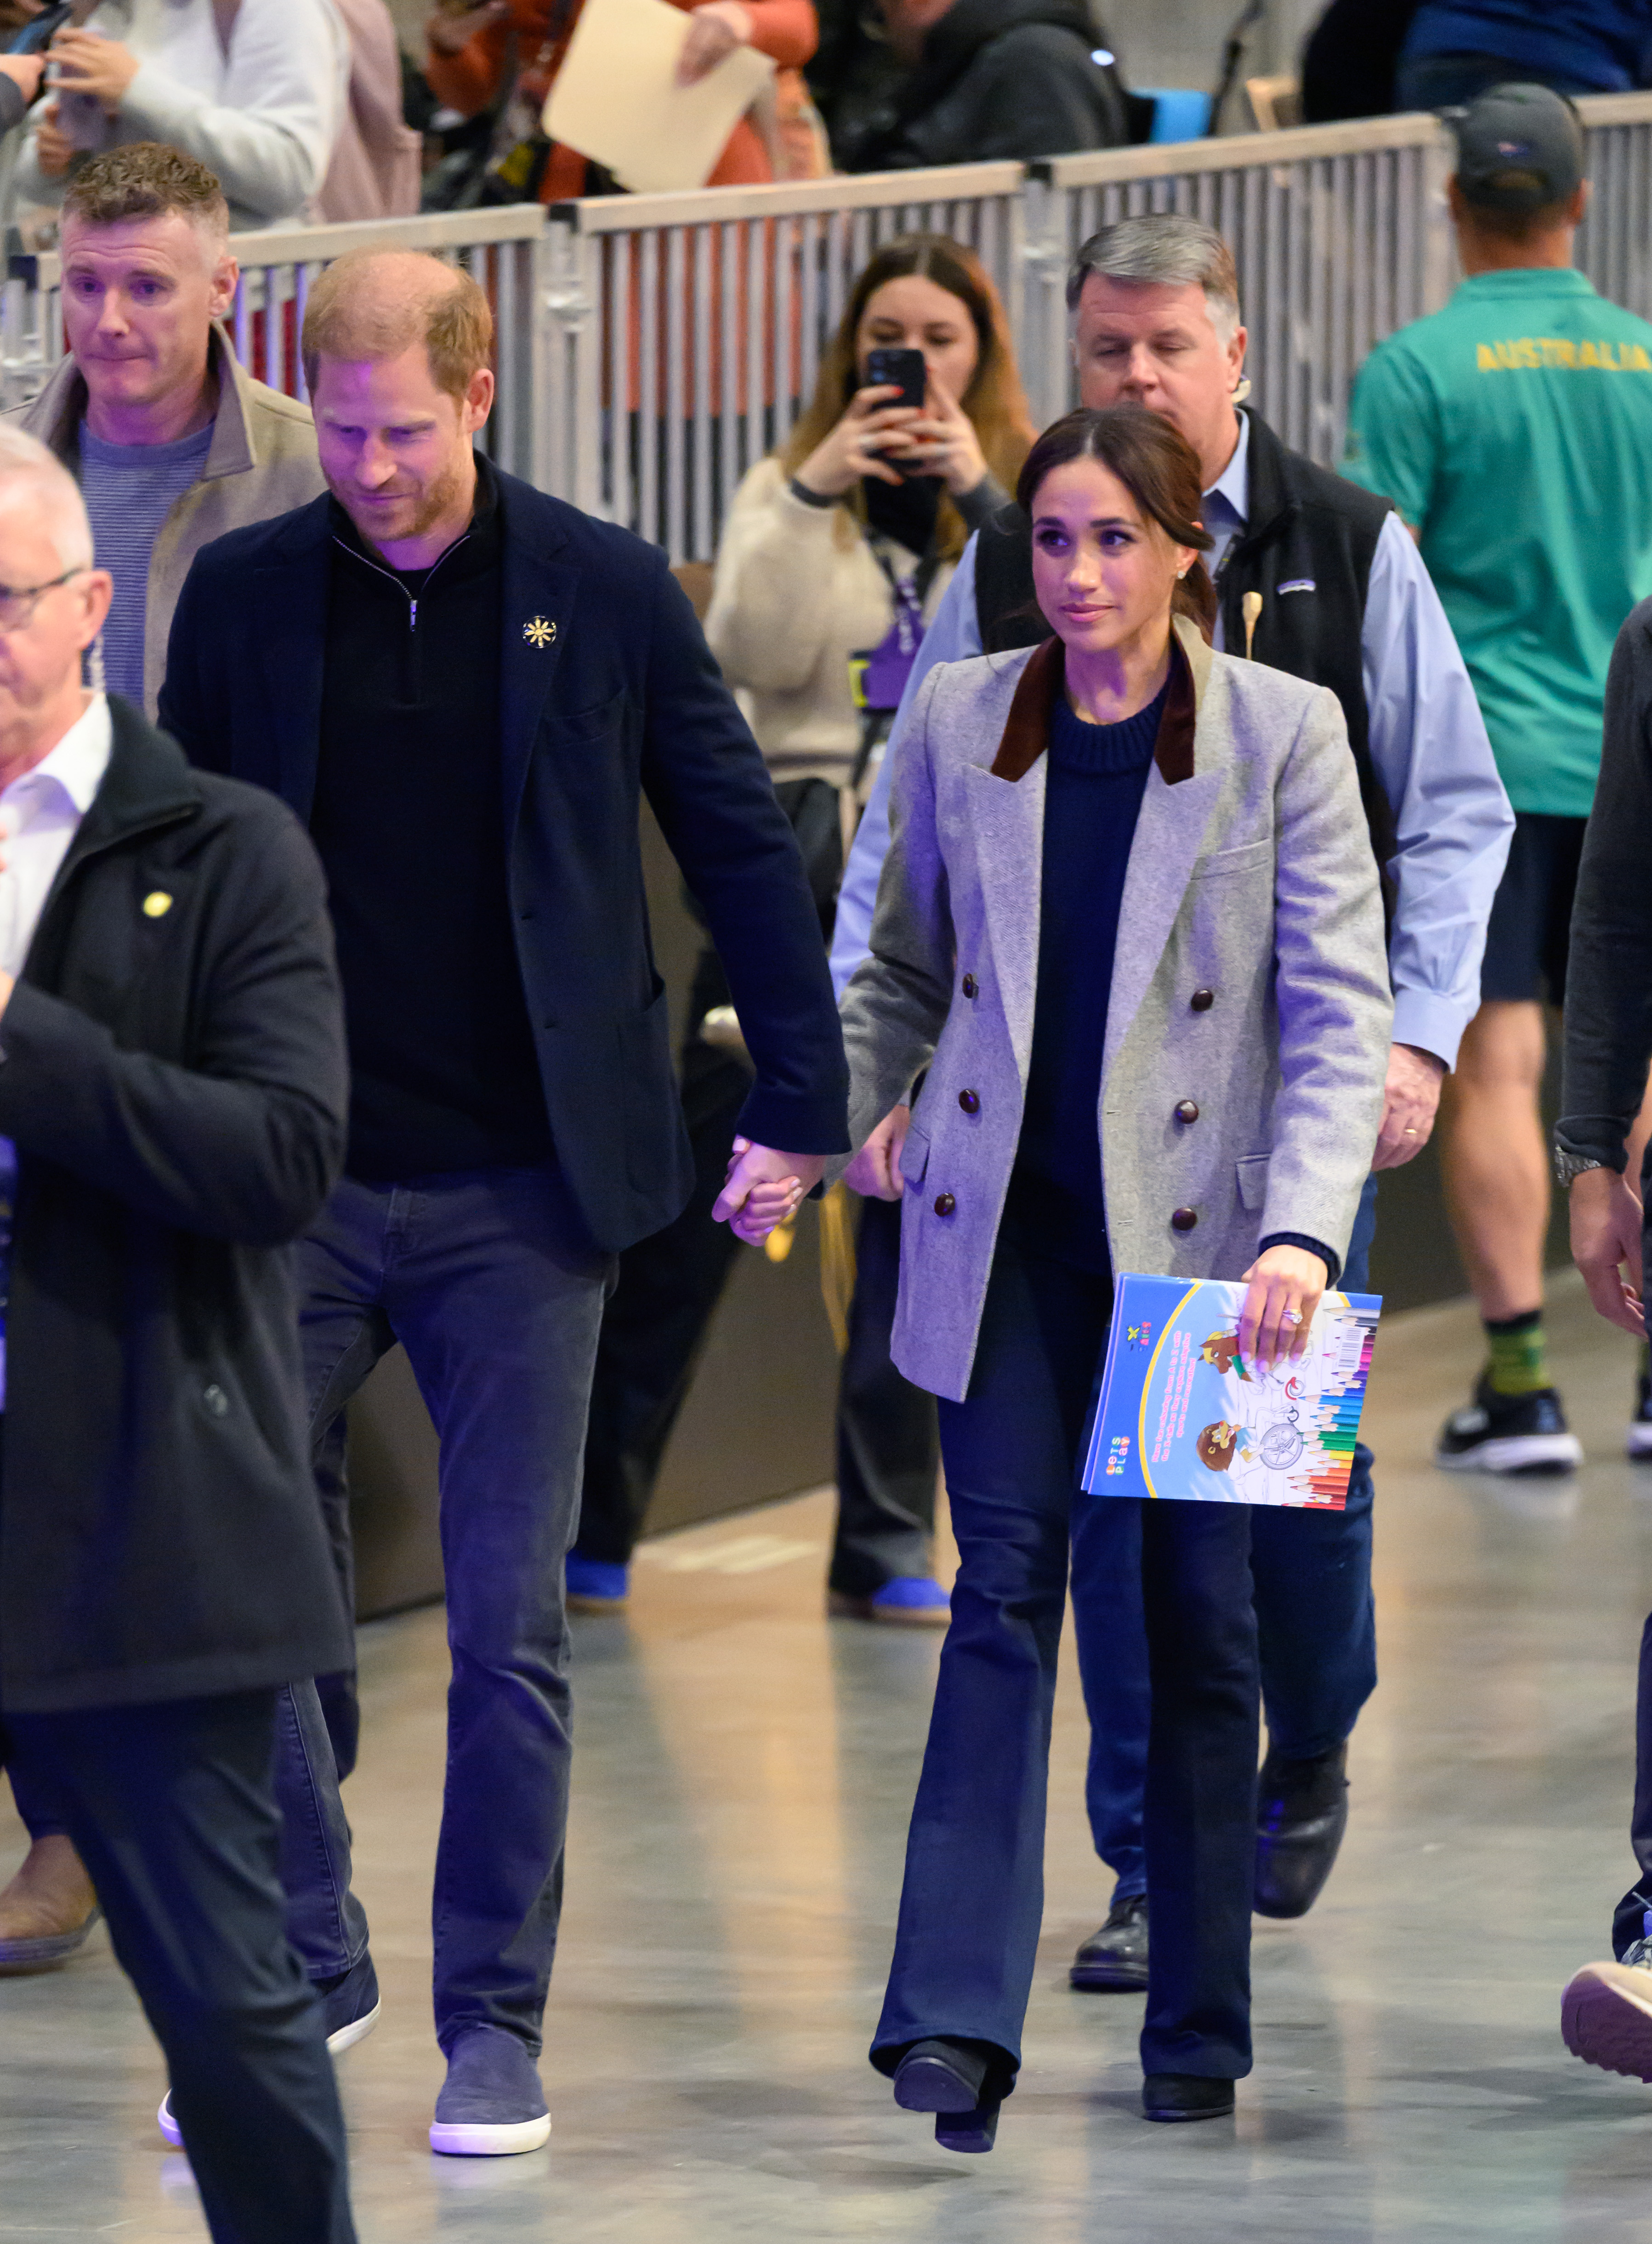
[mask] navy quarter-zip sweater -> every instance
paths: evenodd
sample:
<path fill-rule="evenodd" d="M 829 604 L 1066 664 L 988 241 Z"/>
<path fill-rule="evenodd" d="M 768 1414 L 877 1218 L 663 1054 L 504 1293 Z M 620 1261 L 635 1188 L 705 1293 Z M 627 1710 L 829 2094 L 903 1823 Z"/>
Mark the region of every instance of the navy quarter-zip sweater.
<path fill-rule="evenodd" d="M 334 503 L 320 754 L 310 830 L 327 874 L 344 997 L 353 1083 L 347 1172 L 370 1182 L 540 1161 L 550 1155 L 550 1127 L 512 932 L 508 895 L 500 743 L 501 533 L 491 469 L 479 458 L 477 502 L 469 531 L 428 571 L 393 571 Z"/>

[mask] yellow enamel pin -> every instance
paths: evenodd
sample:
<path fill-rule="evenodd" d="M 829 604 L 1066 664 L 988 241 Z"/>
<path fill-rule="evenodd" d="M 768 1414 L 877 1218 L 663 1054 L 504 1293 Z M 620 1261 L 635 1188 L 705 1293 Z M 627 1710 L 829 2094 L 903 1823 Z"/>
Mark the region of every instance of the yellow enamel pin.
<path fill-rule="evenodd" d="M 171 909 L 174 900 L 171 894 L 158 889 L 152 892 L 145 897 L 141 908 L 145 916 L 152 919 L 158 919 L 165 916 Z"/>
<path fill-rule="evenodd" d="M 523 625 L 523 639 L 536 648 L 542 650 L 551 644 L 556 637 L 557 626 L 555 621 L 537 615 Z"/>

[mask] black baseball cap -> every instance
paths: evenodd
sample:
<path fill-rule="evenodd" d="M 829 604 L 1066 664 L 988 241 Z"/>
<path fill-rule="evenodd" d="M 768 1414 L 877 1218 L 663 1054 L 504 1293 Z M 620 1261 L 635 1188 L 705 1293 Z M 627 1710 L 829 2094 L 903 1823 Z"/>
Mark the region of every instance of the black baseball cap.
<path fill-rule="evenodd" d="M 1465 109 L 1446 112 L 1458 144 L 1457 180 L 1464 199 L 1471 205 L 1522 215 L 1569 199 L 1585 177 L 1584 138 L 1576 111 L 1568 100 L 1545 85 L 1513 82 L 1490 89 Z"/>

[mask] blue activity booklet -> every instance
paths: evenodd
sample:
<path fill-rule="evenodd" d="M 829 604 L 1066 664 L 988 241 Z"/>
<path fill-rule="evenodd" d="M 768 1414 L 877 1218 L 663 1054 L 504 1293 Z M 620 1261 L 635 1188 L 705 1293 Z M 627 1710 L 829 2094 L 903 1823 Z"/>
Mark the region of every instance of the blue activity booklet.
<path fill-rule="evenodd" d="M 1268 1371 L 1240 1355 L 1237 1335 L 1246 1287 L 1239 1282 L 1126 1274 L 1118 1279 L 1107 1354 L 1082 1480 L 1092 1494 L 1344 1509 L 1381 1306 L 1380 1297 L 1327 1291 L 1315 1316 L 1304 1356 Z"/>

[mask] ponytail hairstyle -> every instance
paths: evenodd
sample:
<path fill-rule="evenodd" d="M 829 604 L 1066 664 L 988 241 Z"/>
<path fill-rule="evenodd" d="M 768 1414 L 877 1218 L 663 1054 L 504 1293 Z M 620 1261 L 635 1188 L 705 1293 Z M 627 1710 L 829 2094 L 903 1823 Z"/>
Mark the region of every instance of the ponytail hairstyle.
<path fill-rule="evenodd" d="M 1215 540 L 1200 525 L 1204 494 L 1199 459 L 1185 438 L 1168 420 L 1133 402 L 1100 409 L 1079 409 L 1057 420 L 1036 440 L 1022 469 L 1015 496 L 1029 522 L 1039 488 L 1052 470 L 1080 458 L 1093 458 L 1107 468 L 1130 493 L 1143 519 L 1156 523 L 1177 545 L 1208 552 Z M 1173 587 L 1172 614 L 1190 618 L 1210 640 L 1217 612 L 1216 594 L 1204 561 L 1201 557 Z"/>

